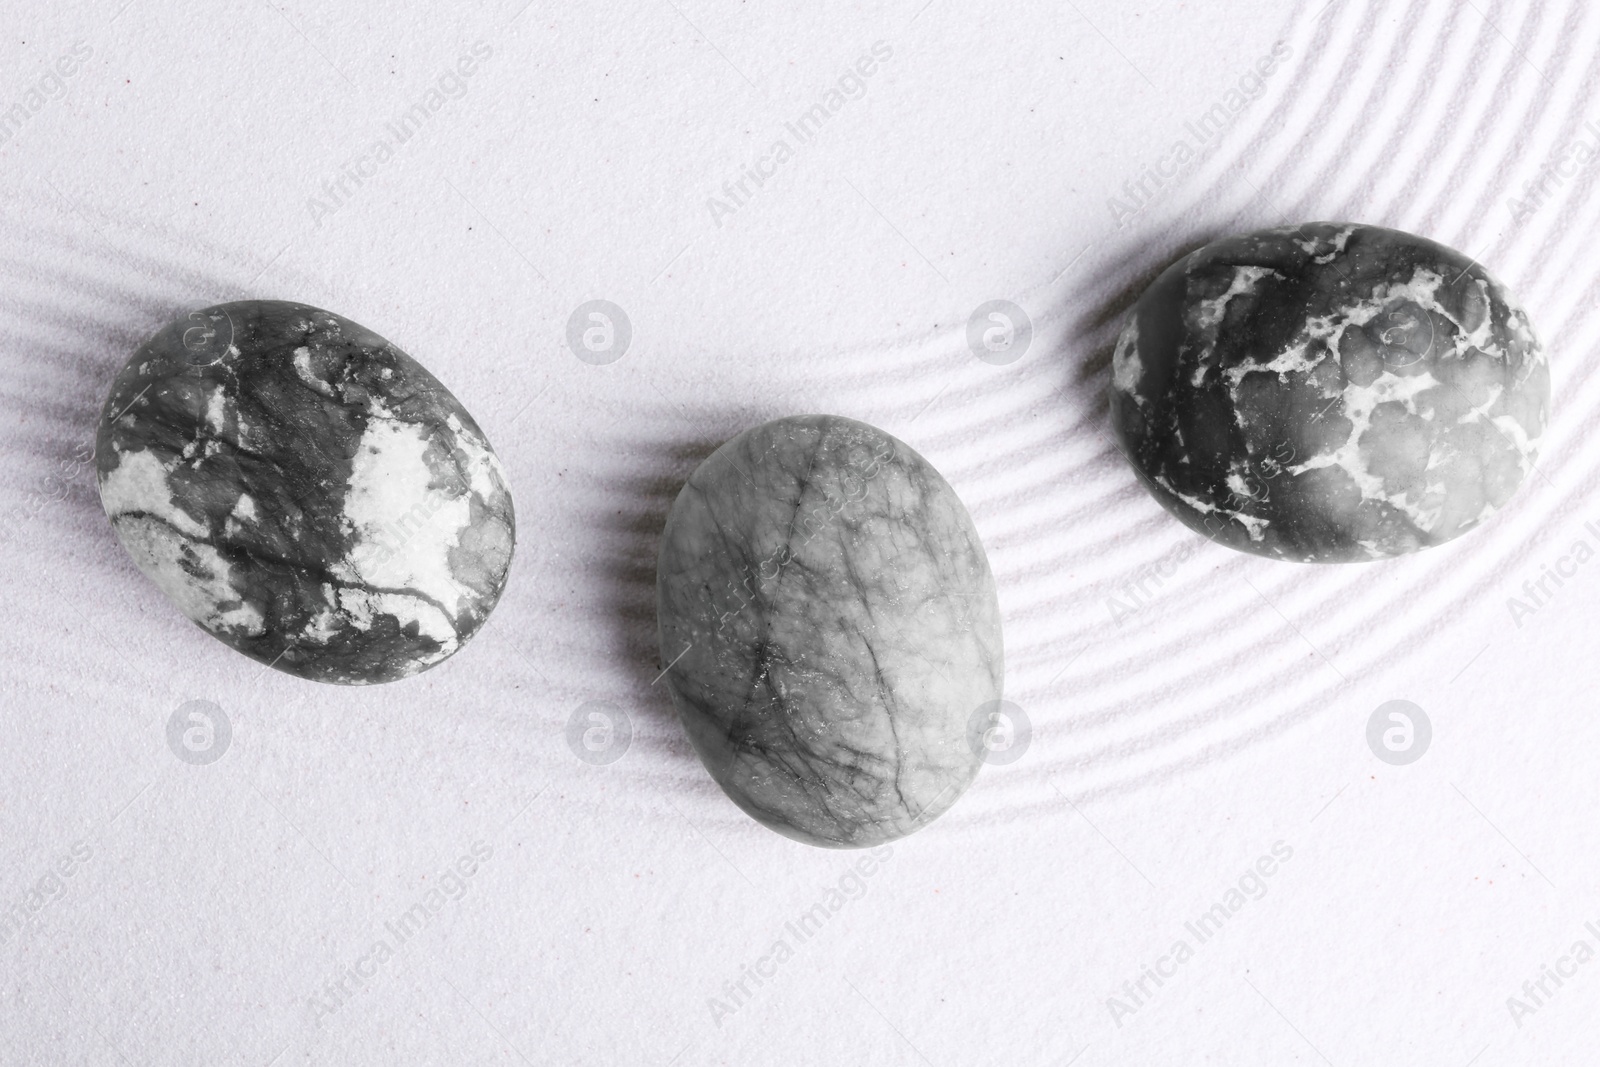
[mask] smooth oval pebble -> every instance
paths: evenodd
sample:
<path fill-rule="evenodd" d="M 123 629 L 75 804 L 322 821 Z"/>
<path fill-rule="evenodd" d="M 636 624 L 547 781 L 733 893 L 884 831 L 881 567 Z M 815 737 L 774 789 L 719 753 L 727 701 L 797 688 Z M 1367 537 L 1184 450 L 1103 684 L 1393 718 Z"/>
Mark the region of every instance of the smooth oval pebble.
<path fill-rule="evenodd" d="M 1365 225 L 1317 223 L 1226 238 L 1203 247 L 1170 267 L 1140 297 L 1114 354 L 1110 396 L 1114 432 L 1145 485 L 1166 508 L 1193 529 L 1229 547 L 1273 558 L 1304 562 L 1348 562 L 1391 557 L 1447 542 L 1482 522 L 1508 501 L 1532 468 L 1549 411 L 1549 367 L 1526 315 L 1503 285 L 1459 252 L 1412 234 Z"/>
<path fill-rule="evenodd" d="M 134 353 L 113 384 L 98 427 L 97 466 L 102 503 L 121 542 L 142 571 L 192 620 L 234 649 L 283 671 L 317 681 L 350 684 L 384 682 L 412 675 L 447 658 L 479 629 L 502 593 L 514 548 L 514 509 L 501 465 L 476 423 L 451 393 L 422 366 L 377 334 L 336 314 L 288 301 L 243 301 L 210 307 L 166 326 Z"/>
<path fill-rule="evenodd" d="M 966 509 L 940 474 L 909 446 L 870 426 L 845 418 L 812 415 L 770 421 L 729 440 L 695 470 L 675 501 L 666 525 L 658 561 L 658 619 L 668 687 L 689 737 L 716 782 L 751 816 L 780 833 L 817 846 L 866 847 L 898 838 L 924 825 L 952 805 L 975 777 L 985 754 L 969 727 L 1002 694 L 1003 654 L 996 589 L 982 546 Z"/>

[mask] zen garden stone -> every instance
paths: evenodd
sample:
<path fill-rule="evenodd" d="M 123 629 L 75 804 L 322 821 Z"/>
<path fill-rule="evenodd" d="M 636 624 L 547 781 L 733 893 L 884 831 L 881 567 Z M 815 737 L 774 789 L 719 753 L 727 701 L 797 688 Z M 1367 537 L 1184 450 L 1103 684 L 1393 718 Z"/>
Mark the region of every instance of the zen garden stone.
<path fill-rule="evenodd" d="M 1526 314 L 1503 286 L 1466 256 L 1424 238 L 1371 226 L 1322 223 L 1224 238 L 1171 265 L 1141 296 L 1115 350 L 1110 393 L 1113 428 L 1139 476 L 1158 501 L 1187 525 L 1222 545 L 1273 558 L 1306 562 L 1345 562 L 1391 557 L 1447 542 L 1484 521 L 1509 500 L 1533 467 L 1549 410 L 1549 367 Z"/>
<path fill-rule="evenodd" d="M 715 780 L 751 816 L 780 833 L 817 846 L 867 847 L 909 834 L 950 807 L 974 779 L 985 751 L 971 740 L 973 717 L 1002 696 L 1003 650 L 995 582 L 969 514 L 946 481 L 909 446 L 870 426 L 840 417 L 806 416 L 780 419 L 748 430 L 722 446 L 693 473 L 670 511 L 658 560 L 658 618 L 667 685 L 692 743 Z"/>
<path fill-rule="evenodd" d="M 292 302 L 247 301 L 218 305 L 168 325 L 135 352 L 113 383 L 97 432 L 97 468 L 102 503 L 120 540 L 140 569 L 195 622 L 228 645 L 279 670 L 317 681 L 351 684 L 383 682 L 415 674 L 449 657 L 480 628 L 503 590 L 515 544 L 512 501 L 500 463 L 470 414 L 428 371 L 379 335 L 336 314 Z"/>

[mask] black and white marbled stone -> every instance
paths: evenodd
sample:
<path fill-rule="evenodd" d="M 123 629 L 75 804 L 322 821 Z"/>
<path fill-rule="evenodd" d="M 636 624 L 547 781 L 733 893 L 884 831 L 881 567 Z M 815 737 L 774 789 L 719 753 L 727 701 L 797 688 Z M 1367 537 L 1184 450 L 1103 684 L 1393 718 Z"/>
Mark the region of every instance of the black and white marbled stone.
<path fill-rule="evenodd" d="M 983 759 L 967 731 L 975 712 L 1002 695 L 1003 651 L 995 584 L 970 516 L 946 481 L 909 446 L 866 424 L 828 415 L 783 418 L 752 428 L 723 445 L 694 472 L 671 508 L 658 561 L 658 616 L 667 683 L 688 735 L 713 777 L 742 809 L 770 828 L 803 842 L 830 847 L 867 847 L 909 834 L 947 809 L 971 783 Z"/>
<path fill-rule="evenodd" d="M 1549 368 L 1526 315 L 1507 290 L 1481 267 L 1454 250 L 1414 235 L 1365 225 L 1320 223 L 1226 238 L 1207 245 L 1167 269 L 1139 299 L 1114 354 L 1110 398 L 1115 433 L 1144 483 L 1164 506 L 1190 527 L 1224 545 L 1269 557 L 1304 562 L 1346 562 L 1390 557 L 1446 542 L 1482 522 L 1508 501 L 1534 465 L 1549 406 Z"/>
<path fill-rule="evenodd" d="M 166 326 L 135 352 L 112 385 L 97 433 L 97 468 L 102 504 L 122 543 L 139 567 L 196 623 L 238 651 L 289 673 L 318 681 L 351 684 L 384 682 L 416 674 L 451 655 L 480 628 L 504 588 L 514 545 L 514 510 L 502 467 L 476 423 L 451 393 L 424 368 L 376 333 L 330 312 L 290 302 L 246 301 L 215 306 Z"/>

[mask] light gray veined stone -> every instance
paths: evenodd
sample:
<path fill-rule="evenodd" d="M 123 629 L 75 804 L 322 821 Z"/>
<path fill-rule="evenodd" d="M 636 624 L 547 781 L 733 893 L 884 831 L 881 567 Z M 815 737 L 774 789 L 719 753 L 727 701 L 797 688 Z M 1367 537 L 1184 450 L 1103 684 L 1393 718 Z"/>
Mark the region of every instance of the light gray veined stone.
<path fill-rule="evenodd" d="M 910 834 L 950 807 L 974 779 L 983 759 L 968 733 L 975 712 L 1002 696 L 1003 654 L 996 588 L 971 518 L 947 482 L 909 446 L 870 426 L 844 418 L 814 415 L 779 419 L 748 430 L 723 445 L 693 473 L 671 509 L 658 560 L 658 618 L 666 682 L 688 734 L 712 776 L 742 809 L 772 829 L 806 843 L 835 847 L 866 847 Z"/>

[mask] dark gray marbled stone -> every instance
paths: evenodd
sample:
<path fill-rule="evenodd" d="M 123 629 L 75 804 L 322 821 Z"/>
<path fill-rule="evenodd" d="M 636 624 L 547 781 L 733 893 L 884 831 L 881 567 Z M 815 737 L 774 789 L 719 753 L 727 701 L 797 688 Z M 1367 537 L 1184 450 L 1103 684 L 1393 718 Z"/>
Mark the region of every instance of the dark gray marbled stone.
<path fill-rule="evenodd" d="M 1533 466 L 1549 408 L 1549 368 L 1526 315 L 1499 281 L 1456 251 L 1411 234 L 1370 226 L 1320 223 L 1227 238 L 1203 247 L 1166 270 L 1139 299 L 1115 352 L 1110 396 L 1114 429 L 1143 482 L 1164 506 L 1189 526 L 1223 545 L 1269 557 L 1302 562 L 1347 562 L 1390 557 L 1446 542 L 1482 522 L 1508 501 Z"/>
<path fill-rule="evenodd" d="M 379 335 L 333 313 L 289 302 L 247 301 L 211 307 L 165 327 L 134 353 L 113 384 L 98 428 L 97 465 L 102 503 L 119 538 L 138 566 L 196 623 L 232 647 L 279 670 L 318 681 L 359 685 L 414 675 L 451 655 L 481 626 L 503 590 L 515 542 L 512 502 L 500 463 L 473 419 L 430 373 Z"/>
<path fill-rule="evenodd" d="M 947 809 L 973 781 L 983 752 L 969 742 L 968 724 L 981 706 L 1002 696 L 1003 652 L 995 585 L 971 518 L 947 482 L 909 446 L 870 426 L 834 416 L 775 419 L 725 443 L 695 471 L 676 500 L 666 526 L 658 562 L 658 618 L 668 686 L 690 739 L 715 780 L 751 817 L 796 840 L 829 847 L 867 847 L 911 833 Z"/>

